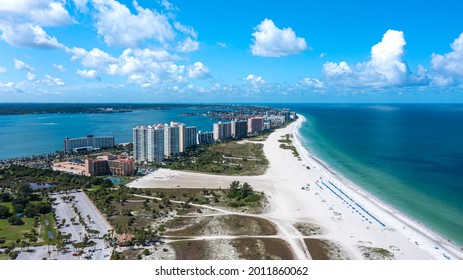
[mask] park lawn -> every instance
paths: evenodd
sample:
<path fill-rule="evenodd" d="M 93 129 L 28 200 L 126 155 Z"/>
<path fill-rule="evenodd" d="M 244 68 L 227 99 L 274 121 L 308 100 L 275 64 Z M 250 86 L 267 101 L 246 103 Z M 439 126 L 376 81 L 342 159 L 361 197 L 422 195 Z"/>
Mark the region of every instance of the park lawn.
<path fill-rule="evenodd" d="M 57 236 L 57 230 L 55 225 L 55 221 L 51 213 L 47 214 L 41 214 L 40 219 L 42 227 L 42 238 L 45 244 L 53 243 Z M 52 240 L 48 235 L 49 230 L 53 235 L 54 237 Z M 47 218 L 49 222 L 47 226 L 46 222 L 45 222 Z"/>
<path fill-rule="evenodd" d="M 84 190 L 86 191 L 90 191 L 90 192 L 99 190 L 101 187 L 102 186 L 96 185 L 92 185 L 92 187 Z"/>
<path fill-rule="evenodd" d="M 9 224 L 8 219 L 0 219 L 0 238 L 5 238 L 6 242 L 11 241 L 15 241 L 18 239 L 27 241 L 23 234 L 27 232 L 30 232 L 34 227 L 33 228 L 34 219 L 32 218 L 24 218 L 23 216 L 22 220 L 23 220 L 25 224 L 23 225 L 18 226 L 14 226 Z"/>
<path fill-rule="evenodd" d="M 12 213 L 13 213 L 13 209 L 12 202 L 1 202 L 0 205 L 1 205 L 5 206 L 9 208 L 9 212 Z"/>

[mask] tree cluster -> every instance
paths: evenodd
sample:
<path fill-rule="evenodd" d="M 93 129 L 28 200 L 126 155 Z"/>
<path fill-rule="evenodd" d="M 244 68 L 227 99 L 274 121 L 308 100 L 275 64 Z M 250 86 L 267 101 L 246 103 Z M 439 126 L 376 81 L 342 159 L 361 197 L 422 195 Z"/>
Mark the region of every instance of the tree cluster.
<path fill-rule="evenodd" d="M 229 198 L 233 200 L 229 202 L 229 206 L 234 207 L 240 207 L 245 206 L 249 204 L 257 202 L 261 200 L 261 195 L 258 194 L 254 192 L 251 186 L 247 183 L 246 182 L 242 184 L 241 185 L 239 181 L 233 181 L 230 185 L 230 187 L 227 194 L 228 198 Z"/>

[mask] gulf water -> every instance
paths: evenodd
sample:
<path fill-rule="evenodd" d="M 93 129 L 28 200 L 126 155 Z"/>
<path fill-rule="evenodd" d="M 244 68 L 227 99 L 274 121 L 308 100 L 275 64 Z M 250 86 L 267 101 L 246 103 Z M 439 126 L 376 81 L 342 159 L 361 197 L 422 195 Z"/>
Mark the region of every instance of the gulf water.
<path fill-rule="evenodd" d="M 308 118 L 300 130 L 305 148 L 327 163 L 335 170 L 382 200 L 445 236 L 455 243 L 463 246 L 463 105 L 360 105 L 320 105 L 292 104 L 287 106 Z"/>

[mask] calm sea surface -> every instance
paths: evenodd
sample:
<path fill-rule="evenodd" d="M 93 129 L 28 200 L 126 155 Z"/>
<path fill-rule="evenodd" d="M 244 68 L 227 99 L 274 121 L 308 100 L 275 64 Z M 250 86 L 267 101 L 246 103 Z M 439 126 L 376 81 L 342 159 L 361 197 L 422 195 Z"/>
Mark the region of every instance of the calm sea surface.
<path fill-rule="evenodd" d="M 459 244 L 463 246 L 463 105 L 349 105 L 267 104 L 276 107 L 287 107 L 304 115 L 308 120 L 301 129 L 305 147 L 327 163 L 334 169 L 388 203 Z M 213 121 L 204 116 L 180 117 L 181 112 L 195 112 L 195 109 L 179 109 L 148 111 L 138 111 L 127 113 L 101 114 L 56 114 L 0 116 L 0 159 L 48 153 L 63 149 L 63 138 L 68 137 L 80 137 L 88 134 L 115 136 L 117 143 L 132 141 L 132 130 L 134 126 L 168 122 L 175 120 L 190 125 L 196 125 L 199 130 L 211 131 Z"/>
<path fill-rule="evenodd" d="M 198 130 L 211 131 L 213 122 L 209 117 L 199 116 L 180 116 L 181 113 L 188 112 L 203 112 L 193 108 L 189 109 L 181 108 L 183 109 L 137 111 L 124 113 L 100 114 L 50 114 L 16 115 L 0 116 L 0 126 L 1 130 L 0 137 L 0 159 L 33 155 L 38 154 L 51 153 L 57 150 L 64 150 L 64 137 L 81 137 L 91 134 L 98 136 L 114 136 L 116 143 L 132 142 L 132 128 L 138 125 L 148 125 L 158 123 L 165 123 L 173 120 L 185 123 L 187 125 L 194 125 L 198 127 Z"/>

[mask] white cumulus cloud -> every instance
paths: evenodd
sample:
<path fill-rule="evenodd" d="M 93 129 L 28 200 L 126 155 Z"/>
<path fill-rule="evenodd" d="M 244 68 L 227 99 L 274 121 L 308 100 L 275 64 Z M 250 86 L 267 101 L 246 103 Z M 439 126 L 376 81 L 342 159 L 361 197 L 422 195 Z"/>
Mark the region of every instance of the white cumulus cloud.
<path fill-rule="evenodd" d="M 73 54 L 70 61 L 81 60 L 82 65 L 86 67 L 98 68 L 103 67 L 111 63 L 117 62 L 117 59 L 113 57 L 107 53 L 97 48 L 93 48 L 92 50 L 88 51 L 82 48 L 76 48 L 68 49 L 66 51 Z"/>
<path fill-rule="evenodd" d="M 369 61 L 357 63 L 353 68 L 344 61 L 339 63 L 331 62 L 324 63 L 323 72 L 325 76 L 331 83 L 340 84 L 348 86 L 371 86 L 378 87 L 406 85 L 419 82 L 416 80 L 417 76 L 412 76 L 408 68 L 407 64 L 403 61 L 404 47 L 406 43 L 403 32 L 394 30 L 388 30 L 383 36 L 382 40 L 371 48 L 371 56 Z"/>
<path fill-rule="evenodd" d="M 197 38 L 198 34 L 197 33 L 193 28 L 194 27 L 184 25 L 179 22 L 175 21 L 174 24 L 175 29 L 176 29 L 181 32 L 194 38 Z"/>
<path fill-rule="evenodd" d="M 65 47 L 60 43 L 58 42 L 57 38 L 52 36 L 48 35 L 45 31 L 41 26 L 30 23 L 6 24 L 0 22 L 0 31 L 2 32 L 0 38 L 10 45 L 16 47 L 28 47 L 32 48 L 53 49 L 57 49 Z"/>
<path fill-rule="evenodd" d="M 83 69 L 85 70 L 77 70 L 76 73 L 81 76 L 85 78 L 93 80 L 97 80 L 100 81 L 101 79 L 96 70 L 87 70 Z"/>
<path fill-rule="evenodd" d="M 0 30 L 1 34 L 0 38 L 9 44 L 15 47 L 47 48 L 51 49 L 64 47 L 56 38 L 47 34 L 43 27 L 54 26 L 63 26 L 76 23 L 75 21 L 69 14 L 65 7 L 64 1 L 50 0 L 4 0 L 0 5 Z"/>
<path fill-rule="evenodd" d="M 194 64 L 189 66 L 188 69 L 188 76 L 191 78 L 200 79 L 205 78 L 210 76 L 210 72 L 209 68 L 204 65 L 203 63 L 199 62 L 195 62 Z"/>
<path fill-rule="evenodd" d="M 279 57 L 298 54 L 306 49 L 307 49 L 307 44 L 304 38 L 297 37 L 295 32 L 290 27 L 286 28 L 280 29 L 275 25 L 273 21 L 269 19 L 266 19 L 253 29 L 257 30 L 252 34 L 253 38 L 251 46 L 251 51 L 254 56 L 273 57 Z"/>
<path fill-rule="evenodd" d="M 53 64 L 52 66 L 62 72 L 65 72 L 66 70 L 63 65 L 57 64 Z"/>
<path fill-rule="evenodd" d="M 14 65 L 16 69 L 21 70 L 33 71 L 34 69 L 33 67 L 20 60 L 16 59 L 14 59 Z"/>
<path fill-rule="evenodd" d="M 62 26 L 71 24 L 75 22 L 69 14 L 67 10 L 65 9 L 63 1 L 49 0 L 4 0 L 0 6 L 0 13 L 7 17 L 11 16 L 22 21 L 26 20 L 43 26 Z"/>
<path fill-rule="evenodd" d="M 65 85 L 64 80 L 63 82 L 60 78 L 49 76 L 51 75 L 46 74 L 45 77 L 46 78 L 42 81 L 44 82 L 51 86 L 61 86 Z"/>
<path fill-rule="evenodd" d="M 167 10 L 177 10 L 177 9 L 172 3 L 167 0 L 162 0 L 160 1 L 162 6 Z"/>
<path fill-rule="evenodd" d="M 315 78 L 312 78 L 308 77 L 303 79 L 300 81 L 300 84 L 306 87 L 316 89 L 321 89 L 325 87 L 323 82 Z"/>
<path fill-rule="evenodd" d="M 266 82 L 261 76 L 258 76 L 253 74 L 249 74 L 244 80 L 250 84 L 256 87 L 259 85 L 263 85 L 267 83 Z"/>
<path fill-rule="evenodd" d="M 0 92 L 5 93 L 16 92 L 15 88 L 15 84 L 12 82 L 4 83 L 0 81 Z"/>
<path fill-rule="evenodd" d="M 2 74 L 7 72 L 7 68 L 0 66 L 0 74 Z"/>
<path fill-rule="evenodd" d="M 36 75 L 30 72 L 28 72 L 26 77 L 28 81 L 35 81 L 36 77 Z"/>
<path fill-rule="evenodd" d="M 455 80 L 463 80 L 463 33 L 461 33 L 458 38 L 456 38 L 450 46 L 452 51 L 443 55 L 437 54 L 432 54 L 431 65 L 432 63 L 432 69 L 436 74 L 436 84 L 444 85 L 451 84 Z"/>
<path fill-rule="evenodd" d="M 199 43 L 196 41 L 191 39 L 191 37 L 187 37 L 187 39 L 179 44 L 177 48 L 177 51 L 180 52 L 191 52 L 195 51 L 199 49 Z"/>
<path fill-rule="evenodd" d="M 147 39 L 153 39 L 161 43 L 173 40 L 176 36 L 166 16 L 161 14 L 155 10 L 146 9 L 138 5 L 137 1 L 133 1 L 133 5 L 137 14 L 133 14 L 127 6 L 114 0 L 93 0 L 93 5 L 96 11 L 96 27 L 99 35 L 103 36 L 105 43 L 110 46 L 135 47 Z"/>
<path fill-rule="evenodd" d="M 341 63 L 327 62 L 323 65 L 323 73 L 328 77 L 336 77 L 348 75 L 352 73 L 350 66 L 344 61 L 339 62 Z"/>

